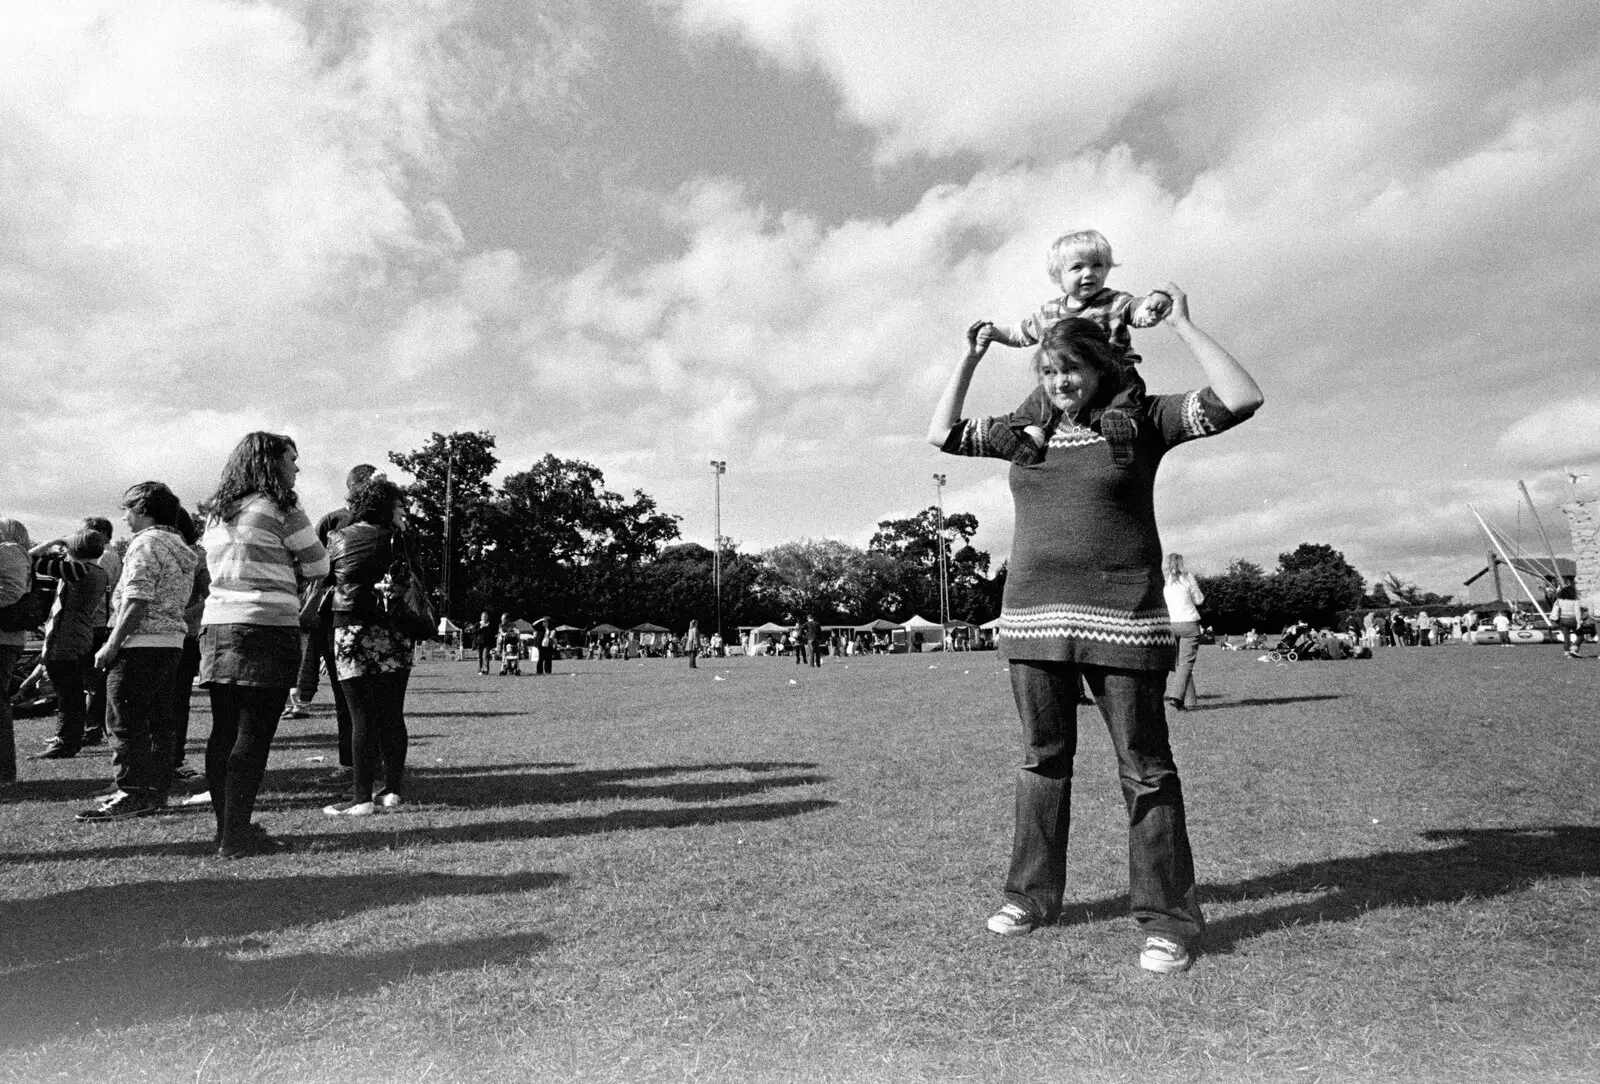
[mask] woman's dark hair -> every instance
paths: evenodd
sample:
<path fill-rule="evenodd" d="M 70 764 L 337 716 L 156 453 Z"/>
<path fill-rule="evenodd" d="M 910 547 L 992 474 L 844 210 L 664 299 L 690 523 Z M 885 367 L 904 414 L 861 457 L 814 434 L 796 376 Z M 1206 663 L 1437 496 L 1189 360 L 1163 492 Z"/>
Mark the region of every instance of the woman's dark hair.
<path fill-rule="evenodd" d="M 349 494 L 348 507 L 354 521 L 387 526 L 392 524 L 402 496 L 399 487 L 381 475 L 374 475 L 354 488 Z"/>
<path fill-rule="evenodd" d="M 1032 362 L 1036 377 L 1046 356 L 1078 363 L 1096 372 L 1099 378 L 1099 387 L 1094 398 L 1094 404 L 1104 403 L 1125 387 L 1126 379 L 1116 351 L 1105 332 L 1098 324 L 1083 318 L 1071 317 L 1052 324 L 1044 333 Z"/>
<path fill-rule="evenodd" d="M 193 546 L 199 541 L 201 534 L 195 520 L 188 511 L 180 506 L 177 513 L 175 526 L 179 534 L 188 545 Z"/>
<path fill-rule="evenodd" d="M 216 491 L 198 507 L 205 519 L 226 520 L 234 515 L 238 506 L 245 498 L 258 493 L 267 497 L 283 512 L 291 512 L 298 507 L 297 493 L 284 480 L 280 467 L 281 460 L 291 450 L 297 450 L 295 443 L 289 436 L 259 431 L 248 433 L 235 447 L 224 465 Z"/>
<path fill-rule="evenodd" d="M 106 541 L 98 531 L 85 527 L 72 534 L 66 541 L 67 554 L 78 561 L 96 561 L 105 553 Z"/>
<path fill-rule="evenodd" d="M 130 509 L 142 516 L 148 516 L 159 526 L 174 527 L 181 504 L 175 494 L 163 483 L 156 481 L 145 481 L 131 486 L 126 490 L 121 503 L 122 509 Z"/>

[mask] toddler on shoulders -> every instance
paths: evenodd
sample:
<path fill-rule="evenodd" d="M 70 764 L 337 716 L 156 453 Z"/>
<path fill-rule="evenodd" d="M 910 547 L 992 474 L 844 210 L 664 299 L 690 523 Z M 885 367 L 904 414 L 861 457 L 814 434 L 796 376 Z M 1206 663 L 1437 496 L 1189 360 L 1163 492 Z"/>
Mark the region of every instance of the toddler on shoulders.
<path fill-rule="evenodd" d="M 1083 230 L 1063 235 L 1052 244 L 1047 263 L 1048 273 L 1064 292 L 1012 326 L 985 322 L 978 332 L 980 346 L 996 341 L 1014 347 L 1037 346 L 1047 328 L 1067 318 L 1085 319 L 1097 325 L 1105 334 L 1126 374 L 1127 386 L 1108 408 L 1123 411 L 1136 406 L 1144 393 L 1144 384 L 1134 368 L 1142 359 L 1134 350 L 1128 328 L 1147 328 L 1159 323 L 1171 310 L 1171 296 L 1159 289 L 1141 298 L 1104 286 L 1113 262 L 1111 244 L 1098 230 Z M 1058 419 L 1042 389 L 1035 389 L 1010 417 L 995 424 L 989 439 L 1018 463 L 1031 464 L 1042 459 L 1050 430 Z"/>

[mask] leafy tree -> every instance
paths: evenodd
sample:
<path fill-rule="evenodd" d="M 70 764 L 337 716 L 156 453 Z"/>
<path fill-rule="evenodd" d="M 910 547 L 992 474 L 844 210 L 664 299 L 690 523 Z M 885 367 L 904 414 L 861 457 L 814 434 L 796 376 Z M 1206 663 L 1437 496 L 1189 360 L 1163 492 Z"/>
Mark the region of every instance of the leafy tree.
<path fill-rule="evenodd" d="M 785 543 L 763 553 L 764 573 L 763 580 L 767 594 L 786 619 L 795 620 L 808 612 L 824 623 L 865 622 L 894 607 L 901 601 L 898 592 L 900 566 L 894 559 L 883 553 L 869 553 L 840 541 L 824 539 Z"/>
<path fill-rule="evenodd" d="M 1293 552 L 1279 555 L 1279 567 L 1273 578 L 1276 615 L 1284 623 L 1297 619 L 1307 621 L 1316 626 L 1332 625 L 1340 611 L 1357 608 L 1365 592 L 1365 581 L 1358 571 L 1348 564 L 1342 553 L 1324 544 L 1301 543 Z"/>
<path fill-rule="evenodd" d="M 485 594 L 478 582 L 486 555 L 496 541 L 490 515 L 495 491 L 487 480 L 499 464 L 494 451 L 495 439 L 489 432 L 455 432 L 448 434 L 432 433 L 424 446 L 407 453 L 389 452 L 390 462 L 412 476 L 413 482 L 403 487 L 409 499 L 411 528 L 419 569 L 430 584 L 441 585 L 444 556 L 444 517 L 447 474 L 451 499 L 450 557 L 452 564 L 452 612 L 458 614 L 478 612 Z"/>
<path fill-rule="evenodd" d="M 1373 595 L 1392 596 L 1400 605 L 1417 606 L 1442 605 L 1451 603 L 1451 596 L 1421 590 L 1415 583 L 1402 580 L 1393 573 L 1386 573 L 1374 587 Z M 1374 601 L 1371 606 L 1389 605 L 1388 601 L 1380 602 Z"/>
<path fill-rule="evenodd" d="M 682 633 L 692 620 L 696 620 L 703 635 L 709 636 L 716 627 L 717 605 L 712 551 L 697 543 L 682 543 L 665 547 L 656 559 L 641 566 L 634 578 L 632 600 L 625 612 Z M 779 616 L 763 588 L 764 566 L 761 558 L 740 554 L 732 544 L 726 544 L 722 554 L 722 617 L 725 636 L 740 625 L 758 625 Z"/>
<path fill-rule="evenodd" d="M 1242 559 L 1235 559 L 1222 576 L 1196 577 L 1206 598 L 1204 606 L 1205 621 L 1223 633 L 1242 633 L 1251 630 L 1275 627 L 1275 603 L 1271 582 L 1260 566 Z"/>
<path fill-rule="evenodd" d="M 642 563 L 656 557 L 663 545 L 678 537 L 679 516 L 659 512 L 654 499 L 637 489 L 630 500 L 604 488 L 603 472 L 589 463 L 546 455 L 528 470 L 507 476 L 492 507 L 494 546 L 488 557 L 497 588 L 520 612 L 561 614 L 568 621 L 594 622 L 615 611 L 620 617 L 623 603 L 632 599 L 634 579 Z"/>
<path fill-rule="evenodd" d="M 898 592 L 902 607 L 898 617 L 908 617 L 913 612 L 936 618 L 940 607 L 938 506 L 931 506 L 911 518 L 880 521 L 868 547 L 868 553 L 893 557 L 899 568 Z M 951 616 L 969 615 L 968 620 L 989 614 L 992 591 L 987 579 L 990 555 L 969 545 L 980 524 L 971 513 L 954 513 L 944 516 L 944 528 Z"/>

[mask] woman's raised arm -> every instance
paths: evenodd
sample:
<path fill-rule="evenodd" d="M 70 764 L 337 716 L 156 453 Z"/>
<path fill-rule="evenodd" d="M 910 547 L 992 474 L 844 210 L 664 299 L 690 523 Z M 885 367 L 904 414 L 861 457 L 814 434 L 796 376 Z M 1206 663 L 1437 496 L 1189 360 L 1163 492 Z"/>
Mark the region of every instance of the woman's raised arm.
<path fill-rule="evenodd" d="M 1253 378 L 1233 357 L 1190 319 L 1186 294 L 1175 284 L 1169 283 L 1167 290 L 1173 297 L 1172 309 L 1166 320 L 1199 363 L 1209 384 L 1224 406 L 1236 414 L 1248 414 L 1260 407 L 1264 401 L 1263 393 Z"/>
<path fill-rule="evenodd" d="M 969 328 L 967 334 L 967 351 L 952 373 L 942 395 L 935 407 L 927 434 L 928 443 L 942 448 L 952 429 L 962 420 L 965 397 L 973 375 L 988 346 L 987 336 L 980 339 L 979 332 L 987 325 L 988 321 L 977 321 Z"/>

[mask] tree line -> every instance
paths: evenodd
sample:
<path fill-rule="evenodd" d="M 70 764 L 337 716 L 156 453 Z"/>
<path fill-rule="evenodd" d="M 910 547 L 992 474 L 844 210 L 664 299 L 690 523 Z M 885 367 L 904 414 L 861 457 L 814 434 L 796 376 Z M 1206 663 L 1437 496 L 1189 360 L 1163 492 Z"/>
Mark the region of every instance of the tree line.
<path fill-rule="evenodd" d="M 410 475 L 411 528 L 416 556 L 428 583 L 441 586 L 449 559 L 450 617 L 462 624 L 484 611 L 539 617 L 586 628 L 607 621 L 628 625 L 649 621 L 680 632 L 694 619 L 709 631 L 718 611 L 711 549 L 680 540 L 679 516 L 665 512 L 641 489 L 626 496 L 606 488 L 602 472 L 592 464 L 549 454 L 494 486 L 489 479 L 499 466 L 494 436 L 486 432 L 433 433 L 421 448 L 388 454 L 390 461 Z M 930 507 L 907 519 L 881 521 L 866 550 L 832 539 L 791 541 L 754 554 L 723 540 L 721 607 L 723 629 L 813 615 L 825 624 L 940 615 L 938 509 Z M 990 576 L 990 556 L 970 545 L 979 523 L 970 513 L 944 516 L 950 615 L 980 624 L 998 615 L 1005 570 Z M 450 538 L 445 537 L 447 487 Z"/>
<path fill-rule="evenodd" d="M 481 432 L 433 433 L 421 448 L 388 454 L 391 462 L 409 474 L 414 549 L 428 583 L 441 586 L 449 559 L 450 617 L 462 624 L 484 611 L 540 617 L 587 628 L 606 621 L 627 625 L 648 621 L 681 632 L 693 619 L 709 630 L 718 611 L 711 549 L 681 540 L 679 516 L 662 511 L 651 496 L 638 489 L 626 496 L 606 488 L 602 472 L 592 464 L 549 454 L 495 486 L 488 480 L 499 466 L 493 434 Z M 830 539 L 791 541 L 754 554 L 723 540 L 721 608 L 723 629 L 774 621 L 789 623 L 809 613 L 825 624 L 940 616 L 939 510 L 931 505 L 910 518 L 880 521 L 866 549 Z M 1239 558 L 1222 575 L 1198 577 L 1207 598 L 1204 619 L 1220 633 L 1279 628 L 1297 619 L 1332 626 L 1340 613 L 1364 607 L 1437 604 L 1450 601 L 1389 575 L 1369 590 L 1361 574 L 1332 546 L 1303 542 L 1270 572 Z M 980 525 L 971 513 L 952 513 L 943 518 L 950 616 L 979 624 L 998 616 L 1007 568 L 990 571 L 991 556 L 970 544 Z M 445 539 L 447 480 L 450 532 Z"/>

